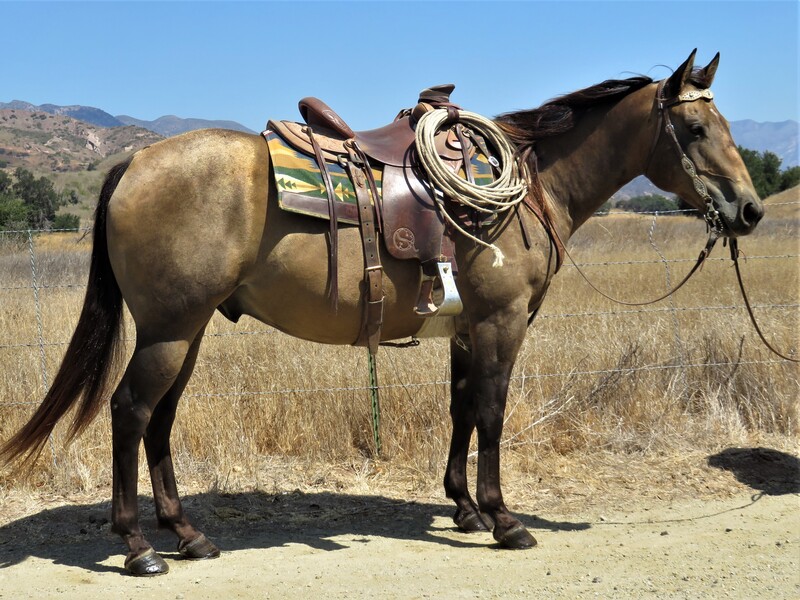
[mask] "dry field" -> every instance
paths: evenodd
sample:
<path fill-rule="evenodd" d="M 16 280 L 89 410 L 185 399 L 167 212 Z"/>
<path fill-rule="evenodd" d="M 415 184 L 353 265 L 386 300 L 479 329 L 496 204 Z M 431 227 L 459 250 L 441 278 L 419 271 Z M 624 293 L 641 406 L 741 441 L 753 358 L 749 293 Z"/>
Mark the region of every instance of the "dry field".
<path fill-rule="evenodd" d="M 719 245 L 701 272 L 671 299 L 643 308 L 616 306 L 594 293 L 568 264 L 559 274 L 521 352 L 510 393 L 504 437 L 504 474 L 506 481 L 525 481 L 528 493 L 556 469 L 565 482 L 573 475 L 590 488 L 601 456 L 607 465 L 672 461 L 680 464 L 730 447 L 765 446 L 794 453 L 798 424 L 798 368 L 770 354 L 759 342 L 742 307 L 727 249 Z M 211 321 L 195 373 L 180 405 L 173 446 L 180 482 L 187 491 L 259 489 L 327 485 L 335 489 L 381 477 L 404 490 L 434 490 L 439 486 L 449 442 L 447 343 L 429 339 L 416 349 L 382 349 L 378 357 L 383 455 L 374 457 L 365 349 L 320 346 L 293 339 L 246 318 L 235 326 L 218 315 Z M 0 441 L 7 439 L 35 408 L 53 376 L 79 314 L 90 242 L 75 234 L 47 234 L 32 238 L 39 311 L 32 285 L 31 254 L 27 239 L 0 239 Z M 598 286 L 619 297 L 640 301 L 660 294 L 690 268 L 706 237 L 702 221 L 683 216 L 613 214 L 591 220 L 570 242 L 571 253 Z M 768 200 L 767 215 L 755 234 L 742 240 L 744 277 L 763 329 L 782 351 L 796 351 L 800 288 L 798 261 L 799 188 Z M 108 495 L 110 480 L 110 428 L 107 410 L 82 437 L 65 447 L 63 426 L 58 428 L 49 449 L 24 482 L 0 470 L 0 501 L 24 493 Z M 143 492 L 150 492 L 142 469 Z M 565 483 L 564 496 L 576 488 Z"/>

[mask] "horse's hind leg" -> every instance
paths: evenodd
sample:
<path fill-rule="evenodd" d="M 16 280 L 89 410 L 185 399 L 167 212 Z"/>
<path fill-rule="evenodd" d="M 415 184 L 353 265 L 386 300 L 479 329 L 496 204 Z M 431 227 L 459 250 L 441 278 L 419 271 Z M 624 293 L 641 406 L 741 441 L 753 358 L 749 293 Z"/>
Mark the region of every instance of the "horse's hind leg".
<path fill-rule="evenodd" d="M 193 371 L 205 327 L 198 334 L 190 347 L 178 377 L 171 387 L 155 408 L 145 434 L 144 443 L 152 484 L 159 526 L 173 531 L 179 538 L 178 550 L 184 557 L 192 559 L 213 558 L 219 556 L 219 549 L 199 531 L 193 527 L 185 516 L 177 489 L 170 445 L 170 436 L 175 417 L 178 402 Z"/>
<path fill-rule="evenodd" d="M 138 454 L 140 443 L 148 430 L 152 415 L 162 419 L 165 411 L 156 411 L 157 406 L 181 375 L 187 357 L 197 335 L 198 327 L 186 335 L 167 335 L 166 331 L 157 337 L 139 332 L 137 336 L 137 345 L 123 377 L 111 400 L 111 407 L 113 438 L 113 475 L 112 520 L 113 530 L 121 536 L 128 546 L 129 552 L 125 562 L 125 568 L 134 575 L 153 575 L 167 572 L 169 568 L 144 537 L 139 525 L 137 496 Z"/>

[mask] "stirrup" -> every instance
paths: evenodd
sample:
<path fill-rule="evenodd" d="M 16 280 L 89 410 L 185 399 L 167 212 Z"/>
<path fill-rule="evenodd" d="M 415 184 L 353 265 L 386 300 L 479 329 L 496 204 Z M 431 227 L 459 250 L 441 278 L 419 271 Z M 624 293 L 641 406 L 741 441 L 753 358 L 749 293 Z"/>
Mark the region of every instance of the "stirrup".
<path fill-rule="evenodd" d="M 434 276 L 423 275 L 418 302 L 414 310 L 415 314 L 422 317 L 445 316 L 454 316 L 460 314 L 464 308 L 457 290 L 452 272 L 452 268 L 449 262 L 437 262 L 437 268 L 438 274 Z M 434 284 L 438 278 L 443 296 L 441 303 L 437 306 L 433 298 Z"/>

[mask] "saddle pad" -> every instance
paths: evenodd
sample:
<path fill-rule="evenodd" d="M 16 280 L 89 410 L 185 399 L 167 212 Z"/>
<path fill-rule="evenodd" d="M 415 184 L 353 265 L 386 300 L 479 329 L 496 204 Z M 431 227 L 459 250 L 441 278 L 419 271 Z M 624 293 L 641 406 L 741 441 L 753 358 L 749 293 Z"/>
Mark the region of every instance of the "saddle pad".
<path fill-rule="evenodd" d="M 274 131 L 268 130 L 263 134 L 267 142 L 274 173 L 280 207 L 284 210 L 323 219 L 329 219 L 329 209 L 325 184 L 315 157 L 293 147 Z M 406 199 L 405 203 L 398 197 L 385 197 L 382 188 L 383 170 L 372 167 L 372 171 L 382 202 L 382 213 L 393 232 L 392 225 L 405 226 L 403 215 L 409 210 L 409 201 L 414 212 L 430 210 L 434 216 L 436 212 L 430 190 L 424 184 L 422 193 L 409 190 L 398 195 Z M 325 161 L 335 194 L 334 211 L 339 222 L 354 224 L 359 224 L 355 190 L 347 172 L 339 163 Z M 475 182 L 479 185 L 489 185 L 494 179 L 492 168 L 486 156 L 479 152 L 474 152 L 470 159 Z M 459 176 L 466 177 L 462 166 L 459 170 Z M 413 172 L 409 170 L 405 172 L 409 175 Z M 416 188 L 421 184 L 410 186 Z"/>
<path fill-rule="evenodd" d="M 280 136 L 270 130 L 265 133 L 275 177 L 280 207 L 285 210 L 319 218 L 329 219 L 329 211 L 326 188 L 321 172 L 314 156 L 305 154 L 289 146 Z M 335 194 L 334 207 L 337 221 L 353 224 L 359 224 L 355 190 L 346 171 L 339 163 L 326 162 L 327 168 Z M 381 189 L 382 171 L 373 168 L 372 172 L 380 195 Z"/>

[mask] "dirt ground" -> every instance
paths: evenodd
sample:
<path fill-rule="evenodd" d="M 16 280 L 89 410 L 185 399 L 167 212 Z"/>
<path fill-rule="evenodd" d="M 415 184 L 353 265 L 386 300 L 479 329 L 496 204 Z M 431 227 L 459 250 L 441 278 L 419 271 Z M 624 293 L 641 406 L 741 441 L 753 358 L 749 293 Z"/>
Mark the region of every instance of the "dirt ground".
<path fill-rule="evenodd" d="M 512 479 L 504 482 L 508 504 L 540 542 L 536 548 L 524 551 L 498 550 L 489 534 L 464 534 L 453 529 L 451 504 L 434 488 L 398 494 L 397 482 L 377 475 L 348 478 L 329 469 L 324 477 L 306 473 L 309 484 L 287 491 L 204 492 L 185 496 L 185 505 L 199 525 L 224 550 L 220 559 L 198 562 L 182 561 L 174 550 L 175 540 L 163 532 L 149 537 L 171 566 L 169 575 L 142 579 L 123 575 L 123 545 L 109 530 L 107 500 L 7 494 L 0 502 L 0 596 L 3 600 L 58 599 L 339 598 L 800 598 L 800 463 L 793 454 L 762 448 L 737 448 L 708 457 L 691 457 L 678 464 L 668 460 L 620 465 L 618 457 L 589 464 L 594 484 L 558 478 L 558 465 L 552 478 Z M 142 499 L 143 526 L 152 531 L 154 518 L 148 497 Z"/>

